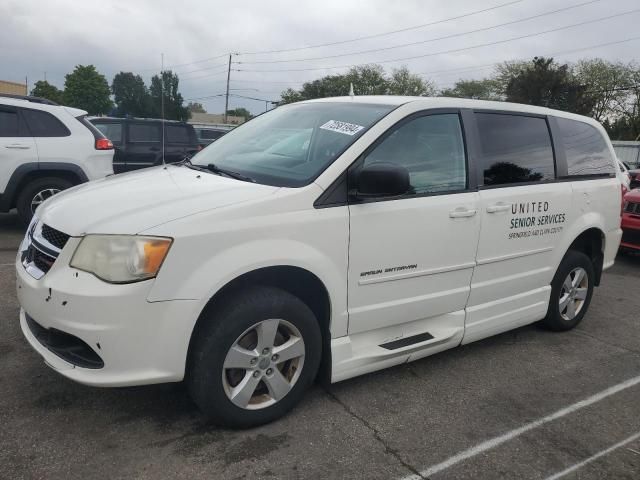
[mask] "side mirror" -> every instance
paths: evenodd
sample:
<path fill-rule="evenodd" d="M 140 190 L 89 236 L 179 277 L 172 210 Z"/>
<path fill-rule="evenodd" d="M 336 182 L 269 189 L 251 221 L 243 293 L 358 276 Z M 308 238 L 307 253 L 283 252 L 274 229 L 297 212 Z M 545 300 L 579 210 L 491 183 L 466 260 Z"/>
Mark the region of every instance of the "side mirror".
<path fill-rule="evenodd" d="M 350 192 L 351 196 L 360 199 L 401 196 L 410 190 L 410 184 L 409 173 L 407 169 L 396 164 L 379 162 L 368 165 L 357 171 L 353 178 L 354 188 Z"/>

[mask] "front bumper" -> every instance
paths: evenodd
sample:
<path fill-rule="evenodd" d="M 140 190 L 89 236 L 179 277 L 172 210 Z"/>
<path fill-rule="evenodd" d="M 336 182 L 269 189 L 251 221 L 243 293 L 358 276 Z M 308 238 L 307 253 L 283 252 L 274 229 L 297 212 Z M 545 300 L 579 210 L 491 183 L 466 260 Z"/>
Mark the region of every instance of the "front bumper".
<path fill-rule="evenodd" d="M 622 219 L 622 226 L 623 234 L 620 246 L 627 249 L 640 250 L 640 216 L 624 213 Z"/>
<path fill-rule="evenodd" d="M 49 366 L 70 379 L 92 386 L 124 386 L 179 381 L 183 379 L 190 336 L 198 314 L 198 302 L 190 300 L 176 300 L 161 302 L 148 302 L 147 298 L 154 280 L 124 285 L 108 284 L 87 273 L 68 267 L 70 256 L 79 240 L 71 238 L 50 270 L 40 279 L 34 278 L 24 269 L 19 256 L 16 260 L 17 294 L 21 307 L 20 322 L 24 336 Z M 83 342 L 95 352 L 103 363 L 102 367 L 87 368 L 80 362 L 74 362 L 58 354 L 34 334 L 33 323 L 30 328 L 27 322 L 27 314 L 44 329 L 52 329 L 75 337 Z"/>

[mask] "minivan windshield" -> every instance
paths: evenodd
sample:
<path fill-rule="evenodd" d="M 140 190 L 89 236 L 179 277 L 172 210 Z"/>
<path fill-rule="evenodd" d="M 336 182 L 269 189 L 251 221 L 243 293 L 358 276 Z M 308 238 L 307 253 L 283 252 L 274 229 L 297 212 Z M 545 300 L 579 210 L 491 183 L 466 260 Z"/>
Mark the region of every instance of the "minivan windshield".
<path fill-rule="evenodd" d="M 190 159 L 193 165 L 205 167 L 211 164 L 220 169 L 239 173 L 259 183 L 285 187 L 297 187 L 309 184 L 348 147 L 368 129 L 395 107 L 387 105 L 362 104 L 346 102 L 326 103 L 290 104 L 276 108 L 231 131 Z"/>

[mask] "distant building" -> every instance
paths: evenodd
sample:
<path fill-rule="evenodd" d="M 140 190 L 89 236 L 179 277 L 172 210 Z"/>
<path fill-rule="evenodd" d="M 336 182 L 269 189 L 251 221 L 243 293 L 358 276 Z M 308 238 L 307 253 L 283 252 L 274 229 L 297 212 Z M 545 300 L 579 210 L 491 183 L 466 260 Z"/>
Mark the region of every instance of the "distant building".
<path fill-rule="evenodd" d="M 640 164 L 640 141 L 612 141 L 613 146 L 617 157 L 620 160 L 635 168 L 637 168 Z"/>
<path fill-rule="evenodd" d="M 27 85 L 25 84 L 13 82 L 8 81 L 0 80 L 0 94 L 27 95 Z"/>
<path fill-rule="evenodd" d="M 224 114 L 220 114 L 202 113 L 193 112 L 189 121 L 189 123 L 200 124 L 224 124 Z M 245 122 L 244 116 L 242 117 L 227 115 L 227 124 L 239 125 Z"/>

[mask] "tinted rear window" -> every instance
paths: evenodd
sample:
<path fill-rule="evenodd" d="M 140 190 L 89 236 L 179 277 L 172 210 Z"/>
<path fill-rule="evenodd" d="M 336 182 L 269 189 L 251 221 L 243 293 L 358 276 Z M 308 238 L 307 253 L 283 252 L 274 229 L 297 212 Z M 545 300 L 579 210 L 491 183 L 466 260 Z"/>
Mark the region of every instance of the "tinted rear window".
<path fill-rule="evenodd" d="M 53 115 L 47 112 L 28 109 L 23 109 L 22 112 L 31 133 L 34 137 L 62 137 L 69 136 L 71 133 L 65 125 Z"/>
<path fill-rule="evenodd" d="M 199 137 L 203 139 L 212 139 L 214 140 L 219 138 L 227 132 L 225 132 L 212 130 L 200 130 L 199 133 Z"/>
<path fill-rule="evenodd" d="M 482 156 L 481 161 L 484 177 L 484 185 L 490 186 L 533 182 L 551 180 L 555 179 L 555 172 L 553 152 L 548 126 L 544 118 L 502 114 L 480 113 L 476 115 Z"/>
<path fill-rule="evenodd" d="M 161 130 L 159 124 L 139 124 L 133 123 L 129 125 L 129 141 L 134 142 L 159 142 L 161 139 Z"/>
<path fill-rule="evenodd" d="M 114 143 L 122 143 L 122 124 L 118 123 L 103 123 L 93 122 L 94 125 L 103 135 Z"/>
<path fill-rule="evenodd" d="M 586 123 L 562 118 L 557 119 L 567 159 L 568 176 L 601 175 L 614 175 L 615 169 L 609 149 L 601 133 L 594 127 Z"/>
<path fill-rule="evenodd" d="M 181 125 L 166 125 L 166 143 L 174 143 L 187 144 L 191 143 L 188 127 Z"/>
<path fill-rule="evenodd" d="M 18 116 L 17 112 L 13 111 L 4 111 L 0 110 L 0 137 L 17 137 L 19 132 L 18 121 Z"/>

